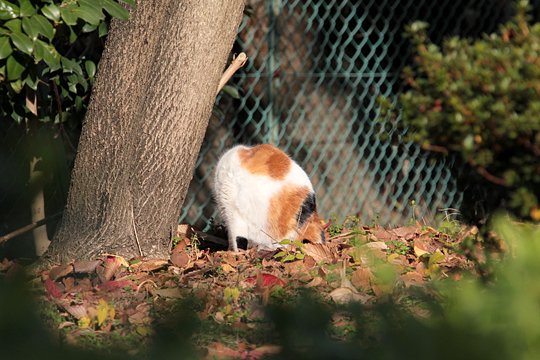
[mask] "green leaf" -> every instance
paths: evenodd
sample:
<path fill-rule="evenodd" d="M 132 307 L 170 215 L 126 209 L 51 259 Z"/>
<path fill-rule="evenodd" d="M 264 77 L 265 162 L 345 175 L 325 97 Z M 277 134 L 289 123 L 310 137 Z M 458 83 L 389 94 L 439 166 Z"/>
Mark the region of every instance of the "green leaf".
<path fill-rule="evenodd" d="M 61 56 L 52 45 L 47 44 L 40 40 L 35 41 L 35 55 L 37 60 L 43 59 L 50 68 L 50 72 L 60 69 L 60 62 Z"/>
<path fill-rule="evenodd" d="M 13 19 L 9 21 L 7 21 L 4 25 L 4 26 L 13 32 L 21 32 L 22 27 L 22 23 L 20 19 Z"/>
<path fill-rule="evenodd" d="M 7 79 L 10 81 L 14 81 L 19 79 L 25 68 L 25 67 L 18 62 L 13 56 L 9 56 L 6 63 L 7 69 L 6 67 L 7 73 Z"/>
<path fill-rule="evenodd" d="M 0 18 L 1 20 L 5 20 L 12 19 L 18 17 L 20 10 L 17 6 L 9 2 L 4 0 L 0 0 Z"/>
<path fill-rule="evenodd" d="M 239 99 L 240 97 L 240 95 L 238 89 L 234 87 L 229 85 L 225 85 L 222 90 L 227 94 L 233 98 L 235 99 Z"/>
<path fill-rule="evenodd" d="M 72 44 L 76 41 L 78 37 L 78 33 L 75 31 L 74 30 L 72 26 L 68 26 L 69 30 L 69 43 Z"/>
<path fill-rule="evenodd" d="M 4 36 L 1 36 L 0 39 L 0 59 L 3 59 L 8 57 L 12 53 L 12 49 L 11 44 L 8 37 Z"/>
<path fill-rule="evenodd" d="M 296 259 L 300 260 L 304 259 L 305 255 L 302 253 L 297 253 L 295 256 Z"/>
<path fill-rule="evenodd" d="M 36 28 L 38 33 L 42 35 L 49 40 L 52 40 L 54 36 L 55 32 L 55 30 L 53 26 L 44 16 L 40 15 L 35 15 L 31 17 L 31 19 L 34 23 L 34 27 Z"/>
<path fill-rule="evenodd" d="M 63 68 L 63 72 L 66 73 L 75 73 L 79 75 L 79 76 L 83 76 L 83 72 L 81 67 L 79 63 L 73 60 L 71 60 L 65 57 L 61 57 L 61 63 Z"/>
<path fill-rule="evenodd" d="M 98 26 L 87 23 L 83 26 L 82 31 L 84 33 L 88 33 L 96 30 Z"/>
<path fill-rule="evenodd" d="M 288 262 L 293 261 L 295 260 L 295 256 L 294 254 L 290 254 L 286 256 L 280 261 L 284 262 Z"/>
<path fill-rule="evenodd" d="M 102 0 L 104 8 L 110 15 L 116 18 L 123 20 L 128 20 L 129 14 L 129 13 L 126 9 L 116 2 L 111 0 Z"/>
<path fill-rule="evenodd" d="M 93 1 L 89 1 L 79 0 L 80 7 L 73 10 L 74 14 L 88 23 L 97 26 L 105 17 L 103 13 L 101 8 Z"/>
<path fill-rule="evenodd" d="M 22 19 L 22 27 L 24 31 L 32 40 L 36 40 L 39 34 L 35 26 L 35 24 L 30 18 L 26 17 Z"/>
<path fill-rule="evenodd" d="M 28 17 L 33 15 L 37 12 L 36 10 L 30 1 L 31 0 L 19 0 L 20 8 L 20 16 L 23 17 Z"/>
<path fill-rule="evenodd" d="M 61 16 L 60 10 L 58 6 L 54 4 L 50 4 L 41 8 L 41 12 L 42 12 L 44 16 L 53 21 L 58 22 L 60 19 L 60 14 Z"/>
<path fill-rule="evenodd" d="M 23 83 L 33 90 L 37 90 L 38 80 L 35 76 L 28 75 L 24 80 L 24 82 Z"/>
<path fill-rule="evenodd" d="M 75 9 L 79 8 L 73 5 L 69 5 L 71 6 L 67 6 L 60 8 L 60 13 L 61 17 L 67 25 L 68 25 L 72 26 L 77 24 L 77 21 L 78 17 L 75 13 Z"/>
<path fill-rule="evenodd" d="M 77 93 L 77 89 L 76 87 L 79 83 L 79 79 L 77 74 L 70 74 L 72 75 L 68 75 L 66 78 L 68 82 L 68 90 L 72 93 L 76 94 Z"/>
<path fill-rule="evenodd" d="M 94 78 L 96 71 L 96 65 L 93 61 L 89 60 L 87 60 L 84 65 L 85 65 L 85 69 L 87 74 L 89 78 Z"/>
<path fill-rule="evenodd" d="M 107 35 L 108 31 L 108 27 L 106 22 L 101 22 L 98 28 L 98 33 L 99 37 L 103 37 L 103 36 Z"/>
<path fill-rule="evenodd" d="M 283 251 L 282 251 L 278 252 L 278 253 L 274 255 L 275 258 L 284 257 L 287 253 Z"/>
<path fill-rule="evenodd" d="M 22 33 L 18 32 L 13 32 L 10 37 L 13 42 L 13 43 L 18 49 L 25 53 L 29 55 L 31 55 L 33 50 L 33 43 L 31 39 L 26 35 Z"/>

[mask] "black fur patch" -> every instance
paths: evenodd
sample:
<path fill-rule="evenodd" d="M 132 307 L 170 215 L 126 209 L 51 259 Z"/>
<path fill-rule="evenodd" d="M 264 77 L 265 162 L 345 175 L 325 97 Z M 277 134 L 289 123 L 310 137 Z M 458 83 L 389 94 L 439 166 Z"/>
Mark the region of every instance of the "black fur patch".
<path fill-rule="evenodd" d="M 301 207 L 297 216 L 298 220 L 298 225 L 299 227 L 303 226 L 307 219 L 315 212 L 316 212 L 316 201 L 315 194 L 313 193 L 309 193 L 307 197 L 305 199 Z"/>
<path fill-rule="evenodd" d="M 237 236 L 236 239 L 238 249 L 248 250 L 247 249 L 248 243 L 247 239 L 243 237 Z"/>

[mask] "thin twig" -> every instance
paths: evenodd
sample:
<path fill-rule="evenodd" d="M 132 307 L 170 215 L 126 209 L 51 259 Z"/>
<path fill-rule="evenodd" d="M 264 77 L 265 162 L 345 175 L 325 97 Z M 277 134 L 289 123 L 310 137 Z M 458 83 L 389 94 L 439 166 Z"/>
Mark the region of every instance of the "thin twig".
<path fill-rule="evenodd" d="M 357 232 L 355 231 L 350 231 L 340 234 L 336 235 L 326 240 L 328 241 L 337 239 L 348 238 L 357 235 Z"/>
<path fill-rule="evenodd" d="M 508 185 L 505 179 L 501 178 L 498 177 L 490 173 L 483 167 L 479 166 L 478 168 L 477 166 L 477 172 L 486 179 L 491 182 L 498 185 L 507 187 Z"/>
<path fill-rule="evenodd" d="M 235 57 L 229 66 L 223 74 L 220 80 L 217 91 L 216 96 L 221 91 L 226 84 L 235 73 L 237 70 L 244 66 L 247 61 L 247 55 L 243 52 L 237 56 Z"/>
<path fill-rule="evenodd" d="M 43 219 L 37 221 L 22 227 L 7 234 L 0 237 L 0 244 L 9 240 L 17 236 L 21 235 L 38 227 L 46 224 L 52 221 L 61 216 L 63 212 L 59 212 Z"/>
<path fill-rule="evenodd" d="M 139 293 L 140 290 L 144 284 L 149 283 L 154 284 L 152 285 L 156 288 L 158 288 L 157 284 L 153 281 L 150 279 L 146 279 L 148 280 L 145 280 L 139 284 L 137 288 L 136 293 Z"/>
<path fill-rule="evenodd" d="M 448 154 L 448 149 L 445 147 L 437 145 L 423 144 L 421 145 L 422 149 L 430 151 L 439 153 Z"/>
<path fill-rule="evenodd" d="M 141 248 L 137 232 L 134 217 L 134 211 L 132 206 L 132 225 L 136 241 L 141 258 L 142 257 L 144 256 Z"/>

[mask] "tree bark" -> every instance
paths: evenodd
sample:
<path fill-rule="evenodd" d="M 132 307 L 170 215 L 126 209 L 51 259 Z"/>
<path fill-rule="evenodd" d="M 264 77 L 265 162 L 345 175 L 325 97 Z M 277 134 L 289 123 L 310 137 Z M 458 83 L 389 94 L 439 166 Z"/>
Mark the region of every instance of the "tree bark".
<path fill-rule="evenodd" d="M 47 253 L 47 259 L 54 261 L 93 257 L 103 253 L 112 253 L 129 257 L 143 255 L 149 257 L 167 257 L 171 230 L 176 228 L 178 216 L 190 182 L 194 165 L 211 113 L 219 80 L 236 35 L 244 4 L 243 0 L 178 1 L 160 0 L 139 1 L 128 22 L 113 21 L 94 87 L 90 105 L 84 123 L 72 177 L 67 206 L 59 229 Z"/>

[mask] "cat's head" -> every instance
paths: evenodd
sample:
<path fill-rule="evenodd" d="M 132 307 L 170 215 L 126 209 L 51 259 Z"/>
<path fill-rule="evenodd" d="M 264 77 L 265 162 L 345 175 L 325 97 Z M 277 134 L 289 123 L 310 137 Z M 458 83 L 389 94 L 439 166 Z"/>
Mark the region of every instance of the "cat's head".
<path fill-rule="evenodd" d="M 306 220 L 298 232 L 298 239 L 305 242 L 306 241 L 313 243 L 325 243 L 325 235 L 323 223 L 317 212 L 313 212 Z"/>
<path fill-rule="evenodd" d="M 316 205 L 316 198 L 314 192 L 309 192 L 303 202 L 298 215 L 298 222 L 297 226 L 298 230 L 298 240 L 307 241 L 314 243 L 324 243 L 325 239 L 323 223 L 317 212 Z"/>

